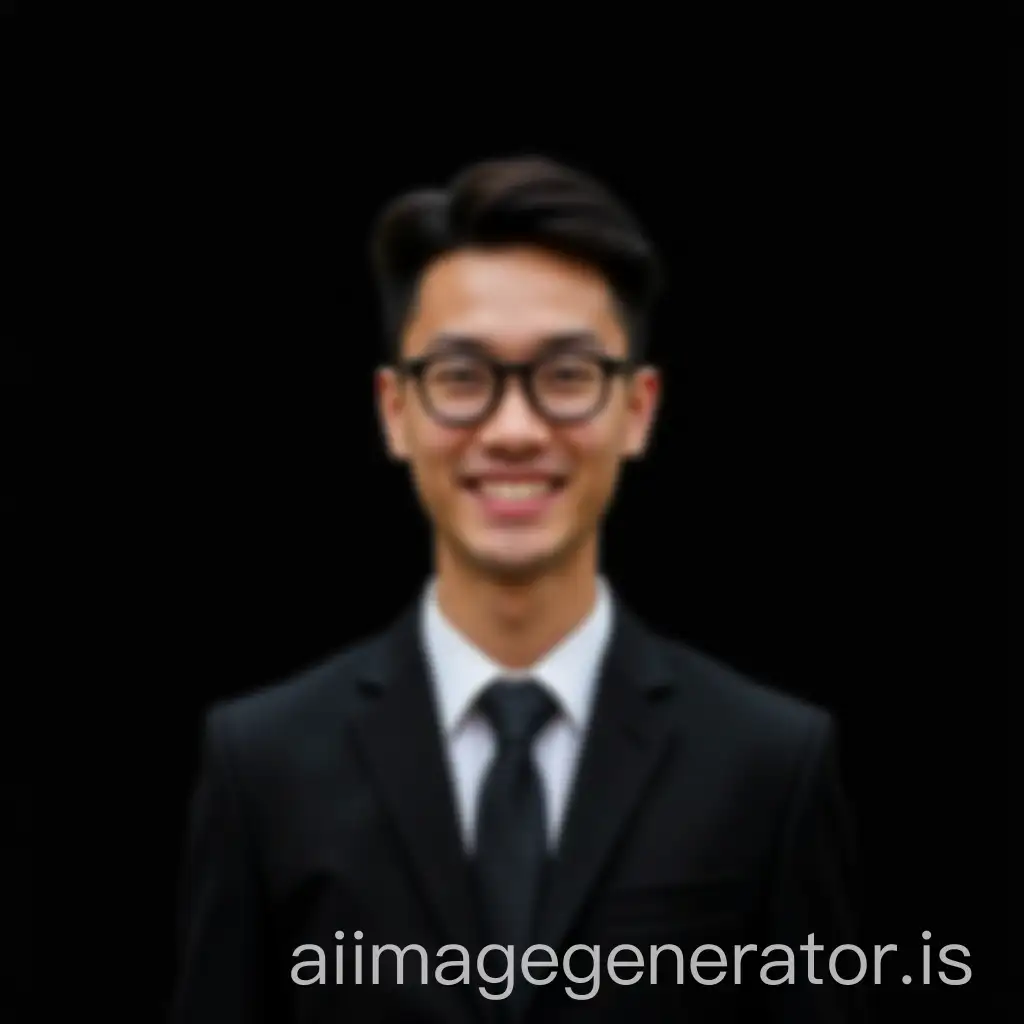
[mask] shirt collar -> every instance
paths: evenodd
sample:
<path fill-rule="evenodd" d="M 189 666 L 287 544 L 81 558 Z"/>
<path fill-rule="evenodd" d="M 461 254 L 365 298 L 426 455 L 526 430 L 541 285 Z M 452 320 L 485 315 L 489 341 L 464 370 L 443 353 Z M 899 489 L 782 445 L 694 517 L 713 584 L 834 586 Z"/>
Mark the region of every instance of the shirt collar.
<path fill-rule="evenodd" d="M 448 735 L 457 730 L 484 688 L 497 678 L 530 678 L 545 686 L 558 703 L 561 711 L 574 727 L 582 729 L 588 719 L 600 664 L 610 636 L 613 616 L 610 589 L 605 580 L 599 577 L 595 605 L 586 619 L 532 667 L 526 670 L 510 670 L 496 663 L 454 628 L 442 613 L 436 597 L 436 581 L 431 581 L 426 590 L 422 604 L 421 622 L 427 659 L 434 678 L 442 727 Z"/>

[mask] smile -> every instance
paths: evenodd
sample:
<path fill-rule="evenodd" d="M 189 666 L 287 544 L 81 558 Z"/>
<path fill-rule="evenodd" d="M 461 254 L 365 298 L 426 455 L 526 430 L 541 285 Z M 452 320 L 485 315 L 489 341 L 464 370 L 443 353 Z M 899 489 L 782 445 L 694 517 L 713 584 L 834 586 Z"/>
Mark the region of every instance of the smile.
<path fill-rule="evenodd" d="M 503 480 L 489 479 L 470 482 L 467 487 L 479 502 L 486 517 L 492 519 L 530 519 L 538 517 L 546 511 L 565 486 L 565 480 L 556 478 L 526 480 Z"/>
<path fill-rule="evenodd" d="M 554 483 L 550 481 L 544 482 L 539 481 L 529 482 L 511 482 L 495 481 L 482 483 L 479 487 L 479 492 L 486 497 L 512 501 L 519 501 L 532 499 L 551 492 L 554 488 Z"/>

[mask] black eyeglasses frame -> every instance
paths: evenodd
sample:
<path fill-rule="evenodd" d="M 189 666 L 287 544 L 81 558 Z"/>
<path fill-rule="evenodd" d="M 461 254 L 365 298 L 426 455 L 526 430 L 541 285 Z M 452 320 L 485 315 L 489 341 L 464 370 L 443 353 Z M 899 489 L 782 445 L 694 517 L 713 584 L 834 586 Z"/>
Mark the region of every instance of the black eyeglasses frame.
<path fill-rule="evenodd" d="M 532 410 L 541 418 L 556 425 L 578 424 L 592 420 L 605 409 L 612 392 L 613 381 L 618 377 L 630 377 L 641 365 L 629 358 L 620 358 L 592 352 L 572 352 L 558 351 L 543 354 L 530 360 L 517 362 L 503 361 L 482 353 L 434 353 L 416 358 L 400 360 L 391 365 L 399 376 L 413 381 L 425 410 L 437 423 L 452 427 L 474 427 L 486 422 L 504 401 L 510 379 L 517 380 Z M 433 365 L 456 359 L 462 359 L 486 365 L 496 383 L 489 403 L 471 417 L 452 417 L 441 414 L 431 403 L 424 381 L 427 373 Z M 598 367 L 602 374 L 602 389 L 598 400 L 584 413 L 571 416 L 555 415 L 545 408 L 536 393 L 535 380 L 541 367 L 568 356 L 587 361 Z"/>

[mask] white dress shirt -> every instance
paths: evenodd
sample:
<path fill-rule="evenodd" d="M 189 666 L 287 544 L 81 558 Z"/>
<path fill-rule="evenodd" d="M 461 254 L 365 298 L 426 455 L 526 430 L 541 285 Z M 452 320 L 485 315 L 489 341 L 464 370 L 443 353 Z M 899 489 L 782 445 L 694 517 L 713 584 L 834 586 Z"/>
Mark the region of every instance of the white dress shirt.
<path fill-rule="evenodd" d="M 485 688 L 496 679 L 532 679 L 546 688 L 559 710 L 537 734 L 532 752 L 543 784 L 550 849 L 557 845 L 581 746 L 590 715 L 599 669 L 612 628 L 612 603 L 607 583 L 599 578 L 597 600 L 589 616 L 532 668 L 512 671 L 495 663 L 453 627 L 439 608 L 434 581 L 427 587 L 422 606 L 422 629 L 428 665 L 432 676 L 465 849 L 473 851 L 479 790 L 498 746 L 492 725 L 474 704 Z"/>

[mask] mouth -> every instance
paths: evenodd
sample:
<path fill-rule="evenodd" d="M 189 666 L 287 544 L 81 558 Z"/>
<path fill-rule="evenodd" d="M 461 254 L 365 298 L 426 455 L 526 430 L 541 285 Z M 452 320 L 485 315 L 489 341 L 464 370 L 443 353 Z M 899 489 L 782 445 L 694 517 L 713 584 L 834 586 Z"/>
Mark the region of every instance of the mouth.
<path fill-rule="evenodd" d="M 562 476 L 524 479 L 498 478 L 471 478 L 463 481 L 463 486 L 479 504 L 486 518 L 501 520 L 513 520 L 536 519 L 546 512 L 565 488 L 568 480 Z"/>

